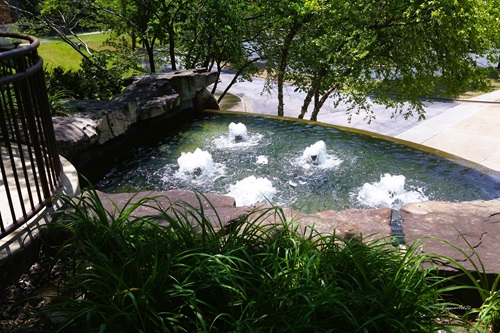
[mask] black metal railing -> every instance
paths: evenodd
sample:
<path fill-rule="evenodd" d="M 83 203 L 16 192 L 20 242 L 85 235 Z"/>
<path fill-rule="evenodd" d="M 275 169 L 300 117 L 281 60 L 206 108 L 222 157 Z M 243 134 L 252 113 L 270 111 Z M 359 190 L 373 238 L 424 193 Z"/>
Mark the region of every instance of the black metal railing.
<path fill-rule="evenodd" d="M 0 166 L 1 171 L 0 186 L 0 239 L 23 225 L 43 209 L 51 204 L 51 198 L 61 186 L 62 168 L 57 149 L 46 89 L 42 60 L 36 51 L 40 43 L 35 37 L 11 33 L 0 33 L 0 149 L 1 153 Z"/>

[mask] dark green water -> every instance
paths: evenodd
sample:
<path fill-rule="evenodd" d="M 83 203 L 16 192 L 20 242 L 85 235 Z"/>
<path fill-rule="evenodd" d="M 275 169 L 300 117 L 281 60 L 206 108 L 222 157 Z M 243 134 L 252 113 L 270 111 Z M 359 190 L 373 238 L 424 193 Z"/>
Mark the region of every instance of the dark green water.
<path fill-rule="evenodd" d="M 480 199 L 492 199 L 500 197 L 500 183 L 488 176 L 438 156 L 430 154 L 399 144 L 341 130 L 298 122 L 241 115 L 215 114 L 182 127 L 179 132 L 154 143 L 133 150 L 95 185 L 99 189 L 108 192 L 125 192 L 145 190 L 166 190 L 175 188 L 194 189 L 205 192 L 243 196 L 236 202 L 248 204 L 245 200 L 245 188 L 257 190 L 260 182 L 265 182 L 274 189 L 276 193 L 267 193 L 266 197 L 276 204 L 295 208 L 307 213 L 329 209 L 344 209 L 349 207 L 400 206 L 403 202 L 427 200 L 464 201 Z M 206 174 L 195 176 L 179 175 L 179 165 L 177 161 L 182 152 L 194 152 L 197 147 L 211 155 L 214 164 L 213 169 Z M 330 164 L 317 166 L 303 163 L 300 158 L 306 148 L 321 140 L 325 142 Z M 245 124 L 250 141 L 238 144 L 228 142 L 228 127 L 231 122 Z M 404 189 L 385 191 L 378 183 L 385 174 L 385 180 L 393 184 L 404 175 Z M 238 189 L 230 188 L 239 181 L 251 176 L 250 184 Z M 359 196 L 364 185 L 364 195 Z"/>

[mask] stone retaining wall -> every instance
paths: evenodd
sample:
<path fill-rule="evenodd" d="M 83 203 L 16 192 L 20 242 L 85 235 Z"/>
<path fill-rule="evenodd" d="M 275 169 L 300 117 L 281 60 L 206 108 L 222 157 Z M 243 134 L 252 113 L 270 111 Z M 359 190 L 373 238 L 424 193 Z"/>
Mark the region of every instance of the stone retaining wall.
<path fill-rule="evenodd" d="M 55 134 L 61 156 L 65 157 L 82 173 L 87 175 L 99 170 L 103 170 L 112 165 L 114 158 L 134 144 L 138 144 L 143 140 L 155 133 L 161 133 L 168 126 L 175 126 L 182 119 L 204 109 L 220 109 L 213 95 L 207 91 L 206 87 L 214 83 L 217 79 L 217 72 L 209 72 L 204 69 L 197 69 L 167 73 L 153 74 L 131 78 L 123 92 L 110 101 L 90 100 L 71 101 L 69 108 L 72 112 L 70 116 L 53 118 Z"/>

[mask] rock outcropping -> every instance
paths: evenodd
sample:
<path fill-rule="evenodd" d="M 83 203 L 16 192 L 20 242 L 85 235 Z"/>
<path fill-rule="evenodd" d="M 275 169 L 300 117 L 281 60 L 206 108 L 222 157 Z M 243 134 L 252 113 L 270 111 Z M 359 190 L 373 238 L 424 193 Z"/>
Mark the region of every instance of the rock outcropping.
<path fill-rule="evenodd" d="M 59 149 L 59 153 L 71 162 L 79 172 L 88 180 L 93 181 L 102 177 L 104 172 L 114 165 L 121 154 L 127 153 L 132 147 L 140 145 L 150 140 L 154 140 L 174 129 L 199 111 L 207 109 L 220 109 L 214 97 L 206 88 L 217 80 L 217 72 L 209 72 L 204 69 L 195 69 L 166 73 L 146 75 L 129 79 L 123 92 L 110 101 L 90 100 L 73 101 L 68 104 L 72 112 L 70 116 L 53 118 L 55 134 Z"/>
<path fill-rule="evenodd" d="M 123 92 L 110 101 L 90 100 L 72 101 L 69 106 L 75 112 L 67 117 L 57 117 L 53 119 L 56 137 L 61 155 L 69 159 L 83 151 L 92 147 L 102 146 L 109 142 L 126 134 L 134 125 L 148 122 L 152 120 L 164 121 L 184 112 L 220 108 L 212 95 L 205 88 L 216 81 L 217 77 L 217 72 L 208 72 L 204 69 L 188 70 L 169 73 L 154 74 L 131 78 Z"/>

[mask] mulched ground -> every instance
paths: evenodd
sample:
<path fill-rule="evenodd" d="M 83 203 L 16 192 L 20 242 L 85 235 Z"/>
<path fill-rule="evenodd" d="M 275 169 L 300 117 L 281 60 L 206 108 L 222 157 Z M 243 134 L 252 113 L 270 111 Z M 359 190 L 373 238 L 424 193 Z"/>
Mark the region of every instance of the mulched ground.
<path fill-rule="evenodd" d="M 5 289 L 1 290 L 0 299 L 0 332 L 17 333 L 37 333 L 54 332 L 57 328 L 58 324 L 56 320 L 52 320 L 47 316 L 33 316 L 33 314 L 42 309 L 50 302 L 50 295 L 54 295 L 58 284 L 61 279 L 61 275 L 58 271 L 58 266 L 52 264 L 52 262 L 42 254 L 38 260 L 15 281 Z"/>

